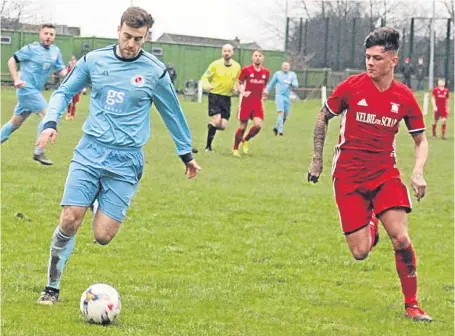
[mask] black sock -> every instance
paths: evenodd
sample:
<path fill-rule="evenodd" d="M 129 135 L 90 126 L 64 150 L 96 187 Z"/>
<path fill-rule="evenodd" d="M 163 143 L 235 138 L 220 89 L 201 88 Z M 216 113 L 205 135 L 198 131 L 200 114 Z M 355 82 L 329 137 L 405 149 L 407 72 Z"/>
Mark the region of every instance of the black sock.
<path fill-rule="evenodd" d="M 216 133 L 217 129 L 216 127 L 211 124 L 208 124 L 207 144 L 206 147 L 206 148 L 211 149 L 212 143 Z"/>

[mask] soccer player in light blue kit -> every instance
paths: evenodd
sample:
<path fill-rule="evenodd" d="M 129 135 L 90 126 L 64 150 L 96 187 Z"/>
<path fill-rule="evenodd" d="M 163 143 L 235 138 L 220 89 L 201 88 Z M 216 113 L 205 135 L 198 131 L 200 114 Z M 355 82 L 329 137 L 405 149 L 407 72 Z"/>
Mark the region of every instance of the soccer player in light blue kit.
<path fill-rule="evenodd" d="M 40 28 L 39 37 L 41 41 L 26 45 L 15 53 L 8 61 L 8 67 L 17 91 L 18 102 L 15 108 L 13 117 L 1 128 L 1 143 L 4 143 L 22 124 L 32 113 L 37 113 L 42 119 L 46 113 L 47 104 L 41 92 L 43 89 L 52 71 L 58 71 L 61 77 L 66 76 L 67 72 L 66 68 L 63 62 L 61 51 L 58 47 L 52 44 L 55 39 L 55 27 L 50 24 L 43 24 Z M 33 159 L 45 165 L 52 165 L 52 162 L 45 157 L 44 152 L 37 147 L 35 148 Z M 42 120 L 38 126 L 38 137 L 43 129 Z M 17 69 L 17 64 L 21 64 L 20 78 Z"/>
<path fill-rule="evenodd" d="M 99 206 L 94 215 L 92 227 L 96 241 L 102 245 L 108 244 L 116 235 L 125 216 L 142 174 L 144 162 L 142 147 L 150 136 L 150 109 L 153 102 L 161 115 L 176 145 L 177 152 L 185 165 L 188 178 L 194 178 L 201 169 L 192 157 L 192 143 L 189 129 L 169 76 L 164 65 L 153 56 L 141 48 L 153 23 L 153 17 L 140 7 L 130 7 L 123 13 L 118 31 L 119 36 L 118 44 L 93 51 L 81 58 L 58 89 L 51 97 L 43 131 L 37 143 L 40 148 L 45 148 L 49 141 L 54 142 L 57 134 L 56 127 L 57 121 L 74 95 L 79 92 L 91 81 L 92 85 L 89 114 L 83 126 L 83 135 L 75 150 L 69 169 L 62 201 L 63 208 L 59 223 L 52 237 L 48 274 L 48 283 L 38 300 L 40 304 L 53 304 L 58 301 L 61 276 L 65 265 L 74 248 L 76 233 L 81 224 L 88 207 L 97 199 Z"/>
<path fill-rule="evenodd" d="M 290 62 L 282 62 L 282 70 L 275 73 L 266 88 L 266 94 L 270 93 L 270 92 L 276 84 L 276 91 L 275 98 L 277 114 L 277 122 L 273 130 L 276 136 L 277 135 L 283 136 L 283 130 L 284 124 L 287 118 L 289 113 L 290 103 L 290 95 L 293 88 L 297 88 L 299 86 L 296 74 L 292 71 L 290 71 Z"/>

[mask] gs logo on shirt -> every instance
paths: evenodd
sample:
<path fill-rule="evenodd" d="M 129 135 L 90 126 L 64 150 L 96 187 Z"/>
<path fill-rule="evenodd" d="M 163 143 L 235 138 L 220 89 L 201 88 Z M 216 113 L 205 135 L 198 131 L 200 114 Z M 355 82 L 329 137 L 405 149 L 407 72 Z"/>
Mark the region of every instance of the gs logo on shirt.
<path fill-rule="evenodd" d="M 104 103 L 103 109 L 110 112 L 118 113 L 122 113 L 126 111 L 127 103 L 126 105 L 127 99 L 127 92 L 121 89 L 116 88 L 111 86 L 105 86 L 103 89 L 103 94 L 105 105 Z"/>

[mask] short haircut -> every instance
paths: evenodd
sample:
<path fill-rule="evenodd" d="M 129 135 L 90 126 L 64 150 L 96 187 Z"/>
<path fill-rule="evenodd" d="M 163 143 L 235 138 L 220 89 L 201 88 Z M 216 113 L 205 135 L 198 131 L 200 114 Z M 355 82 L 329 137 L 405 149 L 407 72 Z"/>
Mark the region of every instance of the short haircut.
<path fill-rule="evenodd" d="M 252 53 L 253 54 L 256 52 L 258 52 L 262 54 L 264 54 L 262 49 L 257 48 L 253 50 Z"/>
<path fill-rule="evenodd" d="M 142 8 L 138 7 L 129 7 L 122 15 L 120 25 L 122 27 L 124 23 L 128 26 L 132 28 L 141 28 L 145 26 L 149 29 L 153 26 L 154 20 L 150 14 Z"/>
<path fill-rule="evenodd" d="M 393 51 L 398 52 L 400 45 L 400 33 L 393 28 L 387 27 L 382 27 L 376 29 L 372 32 L 366 37 L 364 45 L 366 49 L 370 48 L 374 46 L 383 46 L 385 51 Z"/>
<path fill-rule="evenodd" d="M 44 23 L 46 24 L 42 24 L 40 27 L 40 31 L 41 30 L 45 28 L 56 29 L 56 27 L 52 24 L 48 23 Z"/>

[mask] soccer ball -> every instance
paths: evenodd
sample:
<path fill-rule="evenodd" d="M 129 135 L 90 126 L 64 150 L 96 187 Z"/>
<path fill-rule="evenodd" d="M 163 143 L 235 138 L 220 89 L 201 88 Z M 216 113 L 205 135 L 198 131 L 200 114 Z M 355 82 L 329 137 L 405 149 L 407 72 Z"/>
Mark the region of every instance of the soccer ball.
<path fill-rule="evenodd" d="M 111 323 L 119 314 L 121 310 L 121 301 L 117 290 L 106 284 L 98 283 L 92 285 L 83 292 L 80 301 L 80 310 L 85 319 L 90 323 L 100 324 L 105 325 Z"/>

